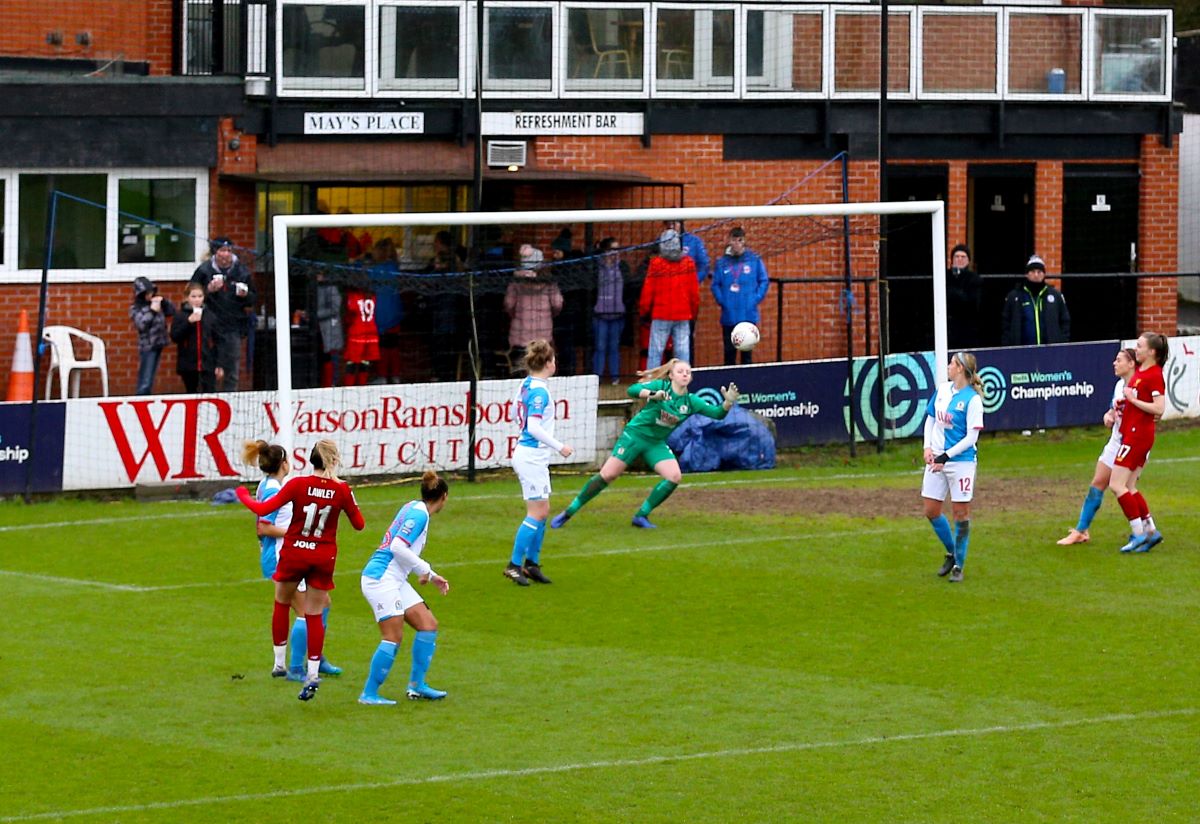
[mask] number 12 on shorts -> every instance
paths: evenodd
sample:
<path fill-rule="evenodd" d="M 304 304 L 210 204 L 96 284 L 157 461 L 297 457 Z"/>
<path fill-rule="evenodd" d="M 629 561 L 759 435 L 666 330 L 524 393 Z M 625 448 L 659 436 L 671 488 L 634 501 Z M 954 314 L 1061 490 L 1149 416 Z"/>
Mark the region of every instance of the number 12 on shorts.
<path fill-rule="evenodd" d="M 969 494 L 971 491 L 972 479 L 969 477 L 962 477 L 957 480 L 960 488 L 960 492 L 964 494 Z"/>

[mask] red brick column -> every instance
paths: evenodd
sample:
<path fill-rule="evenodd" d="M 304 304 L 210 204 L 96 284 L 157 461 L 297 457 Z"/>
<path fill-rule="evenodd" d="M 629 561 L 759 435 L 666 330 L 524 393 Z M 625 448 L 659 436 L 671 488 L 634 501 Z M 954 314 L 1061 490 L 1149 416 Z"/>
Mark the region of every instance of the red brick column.
<path fill-rule="evenodd" d="M 1177 272 L 1178 181 L 1179 169 L 1178 141 L 1173 141 L 1171 148 L 1164 147 L 1158 135 L 1144 135 L 1141 142 L 1139 205 L 1138 268 L 1142 272 Z M 1150 330 L 1170 335 L 1175 333 L 1178 319 L 1178 285 L 1176 277 L 1139 280 L 1137 320 L 1139 331 Z"/>

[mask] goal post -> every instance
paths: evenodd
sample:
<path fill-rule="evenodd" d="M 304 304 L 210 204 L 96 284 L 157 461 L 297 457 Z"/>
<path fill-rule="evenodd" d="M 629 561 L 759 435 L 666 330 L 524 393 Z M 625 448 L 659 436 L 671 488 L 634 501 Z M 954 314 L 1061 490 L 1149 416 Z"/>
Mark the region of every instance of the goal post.
<path fill-rule="evenodd" d="M 289 230 L 351 229 L 363 226 L 394 227 L 457 227 L 649 223 L 669 220 L 692 221 L 727 221 L 761 219 L 866 217 L 888 215 L 929 215 L 933 287 L 932 321 L 935 332 L 935 373 L 938 383 L 946 381 L 947 353 L 944 203 L 940 201 L 885 202 L 660 208 L 489 212 L 428 212 L 412 213 L 275 215 L 272 219 L 272 244 L 274 263 L 274 311 L 279 410 L 277 440 L 291 455 L 294 447 L 290 285 L 291 268 Z"/>

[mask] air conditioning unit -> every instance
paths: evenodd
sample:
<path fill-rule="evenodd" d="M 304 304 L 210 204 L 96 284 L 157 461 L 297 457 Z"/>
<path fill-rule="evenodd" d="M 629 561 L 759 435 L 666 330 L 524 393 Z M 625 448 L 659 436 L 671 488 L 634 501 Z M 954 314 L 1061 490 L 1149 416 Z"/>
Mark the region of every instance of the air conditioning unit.
<path fill-rule="evenodd" d="M 499 167 L 524 167 L 527 162 L 527 143 L 523 141 L 489 141 L 487 145 L 487 165 Z"/>

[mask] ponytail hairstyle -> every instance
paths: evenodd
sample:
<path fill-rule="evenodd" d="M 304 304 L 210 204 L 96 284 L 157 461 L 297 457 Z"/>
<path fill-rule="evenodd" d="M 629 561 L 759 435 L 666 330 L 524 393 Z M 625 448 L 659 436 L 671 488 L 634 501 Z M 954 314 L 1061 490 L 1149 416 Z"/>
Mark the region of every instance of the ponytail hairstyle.
<path fill-rule="evenodd" d="M 985 395 L 981 380 L 978 375 L 978 363 L 975 355 L 968 352 L 958 352 L 953 357 L 964 371 L 968 383 L 981 398 Z"/>
<path fill-rule="evenodd" d="M 433 470 L 425 470 L 421 479 L 421 500 L 427 504 L 436 502 L 445 497 L 448 493 L 448 483 Z"/>
<path fill-rule="evenodd" d="M 245 464 L 256 464 L 265 474 L 273 476 L 279 471 L 287 456 L 283 447 L 276 444 L 269 444 L 263 440 L 247 440 L 243 442 L 242 459 Z"/>
<path fill-rule="evenodd" d="M 689 363 L 678 358 L 673 358 L 655 368 L 638 372 L 639 382 L 645 382 L 669 378 L 674 366 L 678 363 Z"/>
<path fill-rule="evenodd" d="M 1168 359 L 1169 352 L 1168 339 L 1165 335 L 1149 332 L 1144 332 L 1141 337 L 1145 339 L 1148 347 L 1153 351 L 1157 365 L 1161 366 L 1165 365 Z"/>
<path fill-rule="evenodd" d="M 332 440 L 322 439 L 315 444 L 310 455 L 310 462 L 315 470 L 325 470 L 330 478 L 336 481 L 341 480 L 337 477 L 336 470 L 341 463 L 340 453 L 337 446 Z"/>
<path fill-rule="evenodd" d="M 528 343 L 523 360 L 524 366 L 529 373 L 540 371 L 555 357 L 555 351 L 553 346 L 548 340 L 538 339 Z"/>

